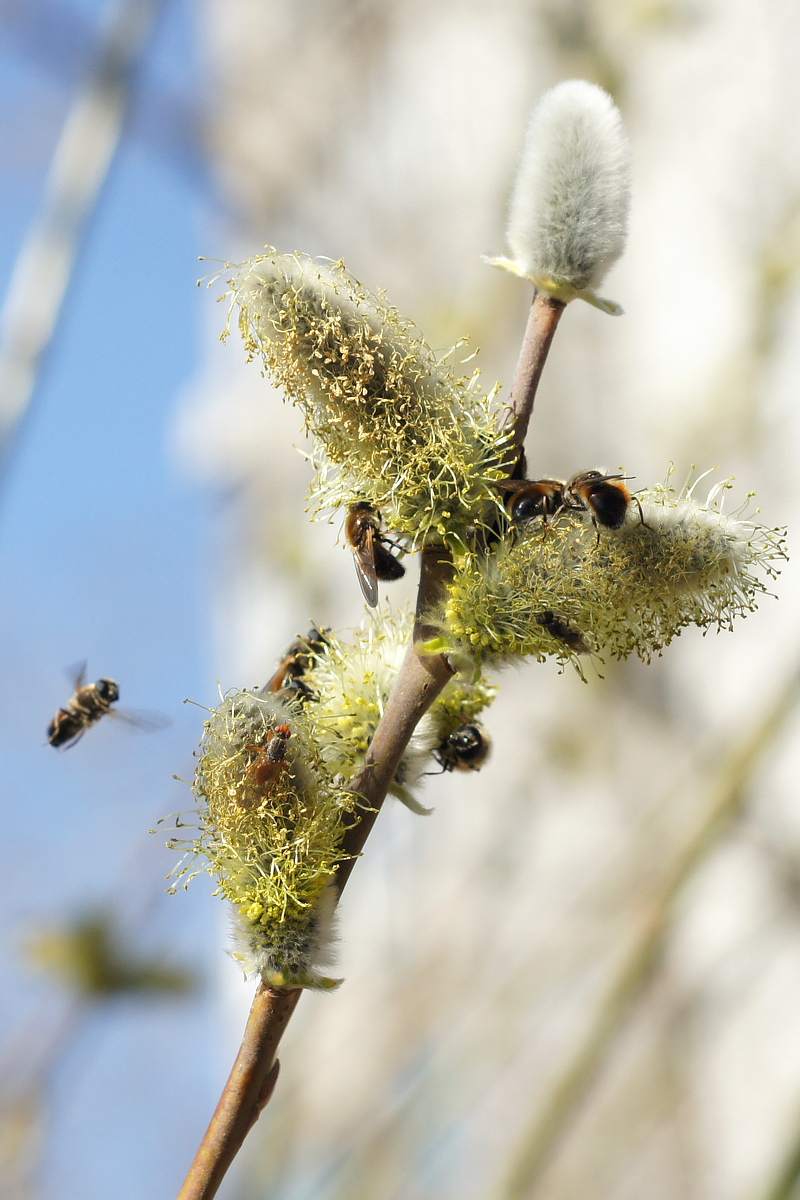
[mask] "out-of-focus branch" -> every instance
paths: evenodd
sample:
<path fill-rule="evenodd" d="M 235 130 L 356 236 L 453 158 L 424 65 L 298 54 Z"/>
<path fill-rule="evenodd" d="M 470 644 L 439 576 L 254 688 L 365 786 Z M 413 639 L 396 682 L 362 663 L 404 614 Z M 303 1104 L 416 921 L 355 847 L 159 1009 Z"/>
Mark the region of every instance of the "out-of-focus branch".
<path fill-rule="evenodd" d="M 362 810 L 345 835 L 343 847 L 348 856 L 337 870 L 336 884 L 341 894 L 370 833 L 415 727 L 453 675 L 445 656 L 421 655 L 416 648 L 434 633 L 427 623 L 430 612 L 444 599 L 452 571 L 452 556 L 444 547 L 432 547 L 422 551 L 414 634 L 382 717 L 366 755 L 364 767 L 350 785 L 365 801 Z M 267 1102 L 276 1078 L 274 1057 L 279 1040 L 299 998 L 299 989 L 280 992 L 258 985 L 240 1052 L 219 1104 L 177 1200 L 211 1200 L 250 1129 Z M 517 375 L 522 382 L 508 421 L 513 422 L 519 435 L 516 444 L 522 445 L 536 389 L 563 304 L 545 299 L 537 310 L 537 296 L 533 309 L 548 316 L 531 316 L 527 327 Z"/>
<path fill-rule="evenodd" d="M 121 0 L 100 46 L 96 64 L 69 113 L 52 162 L 41 209 L 18 256 L 0 318 L 0 470 L 5 466 L 16 434 L 33 397 L 42 359 L 53 335 L 84 233 L 118 145 L 128 106 L 133 73 L 148 40 L 163 0 Z"/>
<path fill-rule="evenodd" d="M 95 22 L 65 0 L 2 0 L 0 7 L 0 29 L 26 60 L 45 70 L 62 93 L 70 93 L 82 83 L 94 57 L 98 34 Z M 151 78 L 145 91 L 138 96 L 135 113 L 126 133 L 127 138 L 159 156 L 165 167 L 205 194 L 211 193 L 217 203 L 223 202 L 212 178 L 203 143 L 203 111 L 194 99 Z"/>
<path fill-rule="evenodd" d="M 636 940 L 619 966 L 578 1049 L 520 1140 L 521 1148 L 503 1187 L 492 1195 L 501 1200 L 531 1200 L 543 1174 L 596 1079 L 634 1007 L 655 972 L 674 911 L 674 903 L 685 883 L 705 860 L 730 825 L 742 813 L 752 779 L 766 751 L 770 749 L 800 702 L 800 669 L 796 670 L 767 706 L 749 734 L 741 739 L 717 773 L 700 821 L 666 871 L 660 885 L 649 904 Z M 768 1200 L 778 1200 L 790 1193 L 776 1192 Z"/>
<path fill-rule="evenodd" d="M 47 1013 L 39 1012 L 32 1014 L 5 1054 L 0 1073 L 0 1176 L 3 1200 L 23 1200 L 38 1195 L 35 1180 L 41 1161 L 47 1121 L 47 1100 L 56 1074 L 70 1049 L 90 1010 L 85 997 L 71 999 L 51 1029 Z"/>
<path fill-rule="evenodd" d="M 770 1183 L 764 1192 L 760 1194 L 759 1200 L 790 1200 L 797 1195 L 797 1189 L 800 1182 L 800 1135 L 796 1134 L 794 1140 L 774 1179 Z"/>

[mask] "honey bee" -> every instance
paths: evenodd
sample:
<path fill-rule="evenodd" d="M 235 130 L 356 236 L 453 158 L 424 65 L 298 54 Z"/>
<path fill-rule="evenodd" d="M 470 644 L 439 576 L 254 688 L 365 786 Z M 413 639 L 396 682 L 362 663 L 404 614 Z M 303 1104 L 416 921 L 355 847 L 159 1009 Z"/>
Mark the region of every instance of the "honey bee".
<path fill-rule="evenodd" d="M 132 712 L 110 709 L 119 697 L 119 684 L 110 678 L 102 678 L 91 684 L 85 684 L 85 664 L 79 669 L 74 681 L 75 692 L 64 709 L 60 707 L 47 729 L 47 743 L 57 748 L 67 748 L 77 742 L 89 728 L 107 714 L 140 729 L 154 731 L 170 724 L 169 719 L 158 713 Z"/>
<path fill-rule="evenodd" d="M 298 698 L 302 700 L 312 699 L 313 695 L 303 677 L 312 665 L 315 658 L 322 655 L 328 646 L 328 640 L 324 632 L 313 626 L 306 635 L 299 637 L 291 644 L 276 670 L 262 690 L 262 693 L 274 693 L 284 691 L 296 693 Z"/>
<path fill-rule="evenodd" d="M 580 632 L 560 619 L 550 609 L 536 615 L 537 622 L 544 627 L 551 636 L 564 643 L 574 654 L 587 654 L 591 653 L 590 649 Z"/>
<path fill-rule="evenodd" d="M 393 581 L 405 575 L 405 568 L 386 547 L 387 538 L 380 530 L 381 516 L 368 502 L 357 502 L 350 506 L 345 525 L 345 534 L 353 551 L 357 577 L 366 602 L 371 607 L 376 607 L 378 602 L 378 581 Z"/>
<path fill-rule="evenodd" d="M 444 771 L 463 770 L 479 770 L 486 761 L 491 751 L 491 740 L 485 729 L 478 722 L 463 725 L 449 734 L 432 753 Z"/>
<path fill-rule="evenodd" d="M 512 480 L 503 482 L 500 486 L 511 493 L 507 505 L 511 517 L 514 522 L 521 523 L 540 517 L 544 527 L 548 525 L 548 518 L 555 517 L 565 506 L 564 481 L 555 479 L 545 478 L 536 481 Z"/>
<path fill-rule="evenodd" d="M 600 526 L 613 530 L 621 528 L 630 504 L 634 502 L 638 507 L 641 524 L 645 525 L 640 502 L 631 495 L 624 482 L 627 477 L 621 474 L 605 474 L 597 470 L 588 470 L 577 473 L 565 484 L 564 495 L 566 506 L 573 509 L 584 510 L 589 513 L 597 531 L 599 542 Z"/>
<path fill-rule="evenodd" d="M 253 775 L 257 785 L 265 789 L 271 788 L 277 780 L 284 769 L 289 765 L 286 761 L 287 743 L 291 735 L 289 725 L 279 725 L 270 731 L 266 746 L 261 747 L 249 745 L 245 748 L 255 752 L 256 758 L 248 770 Z"/>

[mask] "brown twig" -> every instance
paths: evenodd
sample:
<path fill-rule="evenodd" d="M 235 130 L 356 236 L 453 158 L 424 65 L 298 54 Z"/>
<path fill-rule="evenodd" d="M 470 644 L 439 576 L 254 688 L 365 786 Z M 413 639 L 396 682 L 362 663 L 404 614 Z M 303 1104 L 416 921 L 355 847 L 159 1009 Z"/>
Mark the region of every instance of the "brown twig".
<path fill-rule="evenodd" d="M 520 459 L 539 381 L 558 323 L 566 305 L 562 302 L 537 292 L 534 296 L 511 390 L 509 409 L 504 422 L 506 426 L 513 425 L 514 433 L 513 443 L 516 450 L 515 462 Z"/>
<path fill-rule="evenodd" d="M 374 824 L 414 729 L 453 674 L 446 657 L 419 654 L 417 647 L 434 633 L 426 623 L 429 614 L 444 597 L 453 570 L 452 557 L 444 547 L 434 547 L 422 550 L 414 635 L 359 774 L 350 785 L 365 801 L 357 821 L 348 828 L 342 845 L 347 856 L 336 871 L 336 886 L 341 894 Z M 177 1200 L 211 1200 L 245 1138 L 268 1101 L 277 1077 L 276 1049 L 301 992 L 297 989 L 278 992 L 259 983 L 237 1059 L 205 1136 Z M 541 371 L 564 304 L 537 296 L 534 300 L 513 387 L 510 409 L 505 423 L 515 426 L 515 446 L 523 443 Z M 508 464 L 510 474 L 518 458 Z"/>
<path fill-rule="evenodd" d="M 279 1040 L 300 997 L 300 990 L 282 991 L 271 989 L 260 983 L 257 988 L 240 1048 L 232 1070 L 211 1121 L 177 1200 L 205 1200 L 214 1196 L 238 1150 L 272 1094 L 279 1069 L 275 1054 Z"/>
<path fill-rule="evenodd" d="M 352 789 L 363 797 L 367 808 L 345 837 L 343 847 L 349 857 L 342 862 L 337 872 L 337 886 L 341 893 L 371 830 L 416 725 L 453 675 L 445 656 L 420 655 L 416 647 L 434 633 L 426 624 L 427 615 L 444 596 L 453 568 L 450 553 L 440 546 L 421 551 L 421 567 L 414 633 L 380 722 L 366 756 L 364 767 L 352 784 Z"/>
<path fill-rule="evenodd" d="M 422 656 L 415 647 L 432 633 L 425 625 L 425 616 L 443 594 L 452 571 L 452 560 L 446 549 L 434 548 L 422 551 L 420 581 L 414 637 L 403 662 L 383 716 L 365 758 L 365 765 L 350 787 L 365 800 L 359 820 L 348 829 L 342 846 L 348 856 L 337 871 L 336 884 L 341 893 L 376 819 L 409 740 L 417 724 L 453 674 L 444 656 Z M 177 1200 L 211 1200 L 245 1138 L 271 1096 L 277 1076 L 276 1050 L 286 1025 L 300 997 L 300 989 L 276 990 L 259 983 L 236 1062 Z"/>

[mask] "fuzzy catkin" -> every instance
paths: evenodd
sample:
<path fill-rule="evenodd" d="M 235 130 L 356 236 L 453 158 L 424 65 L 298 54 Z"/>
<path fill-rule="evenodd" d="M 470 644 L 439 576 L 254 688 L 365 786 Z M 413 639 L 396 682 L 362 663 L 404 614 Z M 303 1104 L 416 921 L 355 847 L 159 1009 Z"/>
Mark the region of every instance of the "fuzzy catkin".
<path fill-rule="evenodd" d="M 365 755 L 381 717 L 412 635 L 413 615 L 406 611 L 396 612 L 387 607 L 372 617 L 347 640 L 327 631 L 324 651 L 316 654 L 309 669 L 303 674 L 303 683 L 314 699 L 307 705 L 316 722 L 318 751 L 329 773 L 349 781 L 362 770 Z M 456 678 L 449 683 L 419 723 L 404 754 L 390 791 L 415 812 L 428 813 L 414 798 L 414 788 L 432 764 L 432 754 L 451 733 L 472 722 L 495 697 L 498 689 L 483 679 L 470 684 Z"/>
<path fill-rule="evenodd" d="M 200 836 L 184 847 L 217 879 L 218 889 L 233 905 L 235 916 L 234 936 L 240 960 L 247 971 L 257 971 L 269 985 L 281 987 L 332 987 L 338 982 L 319 973 L 330 964 L 332 953 L 332 918 L 336 900 L 331 884 L 336 866 L 342 859 L 343 815 L 356 809 L 359 798 L 346 791 L 328 774 L 317 748 L 313 723 L 307 716 L 274 696 L 241 691 L 228 694 L 206 723 L 194 787 L 199 803 Z M 260 784 L 256 770 L 260 750 L 268 745 L 275 727 L 287 724 L 291 731 L 286 750 L 285 766 L 269 784 Z"/>
<path fill-rule="evenodd" d="M 545 92 L 529 118 L 509 208 L 506 236 L 511 258 L 488 260 L 534 282 L 537 288 L 564 303 L 578 296 L 612 313 L 622 312 L 619 306 L 595 296 L 594 289 L 625 249 L 630 187 L 630 160 L 628 144 L 619 111 L 603 89 L 582 80 L 568 80 Z"/>
<path fill-rule="evenodd" d="M 588 515 L 564 511 L 544 534 L 538 520 L 517 535 L 509 534 L 492 554 L 467 556 L 460 564 L 438 619 L 443 635 L 427 649 L 449 652 L 461 665 L 492 663 L 528 656 L 578 662 L 568 643 L 550 630 L 543 618 L 548 612 L 581 638 L 589 651 L 622 659 L 634 653 L 647 662 L 687 626 L 730 628 L 734 618 L 755 609 L 757 596 L 767 590 L 758 572 L 775 577 L 775 560 L 785 558 L 782 530 L 772 530 L 726 516 L 714 506 L 702 506 L 664 486 L 640 493 L 643 523 L 636 504 L 632 503 L 620 530 L 601 529 L 598 534 Z"/>
<path fill-rule="evenodd" d="M 416 548 L 431 542 L 447 542 L 461 548 L 479 524 L 498 512 L 499 496 L 492 483 L 503 477 L 502 464 L 510 434 L 501 431 L 493 397 L 479 394 L 476 378 L 457 378 L 398 312 L 347 274 L 342 263 L 317 262 L 306 256 L 270 252 L 239 266 L 231 282 L 231 296 L 239 311 L 239 324 L 249 357 L 260 356 L 269 375 L 301 409 L 319 450 L 319 476 L 313 491 L 315 511 L 363 500 L 379 509 L 389 527 Z"/>

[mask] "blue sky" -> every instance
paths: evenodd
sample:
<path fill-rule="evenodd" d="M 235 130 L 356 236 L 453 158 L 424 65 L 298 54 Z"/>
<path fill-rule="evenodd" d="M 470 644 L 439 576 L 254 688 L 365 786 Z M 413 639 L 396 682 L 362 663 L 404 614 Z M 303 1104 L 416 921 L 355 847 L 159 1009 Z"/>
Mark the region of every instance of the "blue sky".
<path fill-rule="evenodd" d="M 0 492 L 0 656 L 3 678 L 0 719 L 4 789 L 3 954 L 0 1003 L 10 1043 L 32 1018 L 45 1031 L 64 1005 L 58 990 L 28 967 L 22 947 L 31 932 L 93 908 L 118 916 L 142 954 L 166 955 L 203 973 L 210 965 L 216 910 L 202 881 L 188 894 L 165 898 L 163 878 L 174 858 L 148 830 L 161 816 L 192 804 L 187 787 L 172 780 L 173 772 L 190 779 L 203 713 L 183 699 L 211 700 L 215 687 L 209 638 L 206 532 L 216 502 L 182 474 L 171 449 L 176 400 L 195 372 L 201 295 L 195 285 L 216 205 L 201 165 L 180 140 L 181 120 L 198 96 L 198 63 L 188 2 L 169 0 L 140 76 L 134 115 L 91 223 L 33 405 Z M 55 1075 L 42 1169 L 42 1195 L 86 1200 L 167 1195 L 176 1190 L 216 1097 L 220 1064 L 210 1062 L 208 989 L 191 1002 L 121 1001 L 96 1014 L 72 1042 Z M 16 256 L 39 203 L 50 158 L 87 51 L 87 40 L 107 9 L 104 1 L 34 6 L 26 32 L 12 10 L 0 28 L 0 285 L 4 293 Z M 158 710 L 172 718 L 171 728 L 151 735 L 131 735 L 117 723 L 105 720 L 74 748 L 60 754 L 44 744 L 47 723 L 72 692 L 64 670 L 87 659 L 89 677 L 110 676 L 120 681 L 122 707 Z"/>

